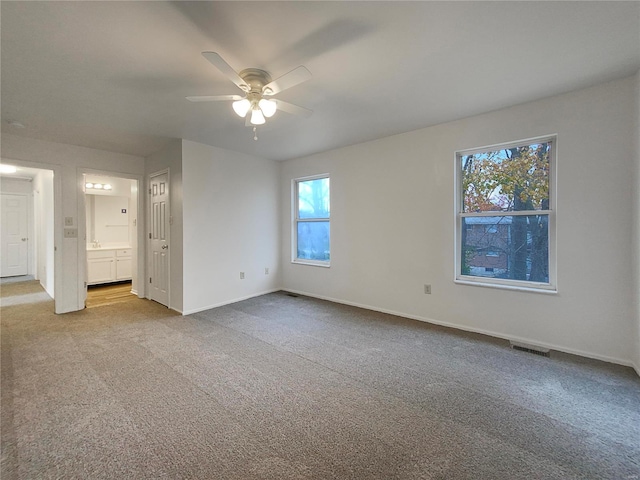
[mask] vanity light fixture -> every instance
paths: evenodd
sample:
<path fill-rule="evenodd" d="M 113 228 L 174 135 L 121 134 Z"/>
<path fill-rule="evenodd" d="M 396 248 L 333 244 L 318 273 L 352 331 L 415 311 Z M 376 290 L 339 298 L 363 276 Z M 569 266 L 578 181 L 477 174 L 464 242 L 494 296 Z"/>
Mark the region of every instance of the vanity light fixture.
<path fill-rule="evenodd" d="M 17 169 L 15 166 L 3 164 L 0 164 L 0 173 L 16 173 Z"/>
<path fill-rule="evenodd" d="M 95 183 L 87 182 L 84 186 L 88 189 L 98 189 L 111 190 L 112 188 L 111 184 L 107 184 Z"/>

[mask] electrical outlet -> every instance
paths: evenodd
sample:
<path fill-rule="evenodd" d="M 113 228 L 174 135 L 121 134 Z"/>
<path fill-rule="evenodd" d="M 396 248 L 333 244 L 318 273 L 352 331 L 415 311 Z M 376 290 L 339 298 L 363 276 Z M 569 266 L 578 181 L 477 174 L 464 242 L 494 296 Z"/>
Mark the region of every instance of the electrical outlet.
<path fill-rule="evenodd" d="M 240 272 L 240 279 L 244 279 L 245 277 L 245 272 Z"/>
<path fill-rule="evenodd" d="M 64 238 L 78 238 L 78 229 L 76 228 L 65 228 L 64 231 Z"/>
<path fill-rule="evenodd" d="M 269 273 L 269 268 L 267 267 L 265 267 L 265 272 L 264 270 L 265 275 L 268 275 Z"/>
<path fill-rule="evenodd" d="M 431 294 L 431 285 L 429 284 L 425 284 L 424 287 L 424 293 L 427 294 Z"/>

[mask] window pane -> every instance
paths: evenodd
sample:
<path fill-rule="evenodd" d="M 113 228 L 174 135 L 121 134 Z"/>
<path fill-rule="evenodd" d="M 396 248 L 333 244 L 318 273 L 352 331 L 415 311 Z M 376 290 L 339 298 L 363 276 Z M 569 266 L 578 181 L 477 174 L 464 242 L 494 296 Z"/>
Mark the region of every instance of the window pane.
<path fill-rule="evenodd" d="M 549 283 L 549 241 L 548 214 L 543 215 L 480 217 L 462 217 L 462 231 L 461 274 L 489 278 L 494 278 Z"/>
<path fill-rule="evenodd" d="M 546 142 L 461 156 L 462 188 L 463 201 L 462 212 L 502 211 L 549 210 L 549 179 L 551 142 Z"/>
<path fill-rule="evenodd" d="M 330 214 L 329 183 L 329 178 L 318 179 L 298 182 L 298 218 L 329 218 Z"/>
<path fill-rule="evenodd" d="M 297 258 L 315 260 L 326 261 L 330 260 L 330 250 L 329 246 L 330 230 L 330 223 L 328 222 L 297 222 Z"/>

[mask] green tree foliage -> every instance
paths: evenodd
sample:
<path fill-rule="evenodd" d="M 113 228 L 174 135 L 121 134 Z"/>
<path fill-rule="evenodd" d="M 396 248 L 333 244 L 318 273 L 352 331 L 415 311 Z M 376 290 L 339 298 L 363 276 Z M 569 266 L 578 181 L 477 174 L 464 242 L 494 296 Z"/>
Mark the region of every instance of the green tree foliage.
<path fill-rule="evenodd" d="M 462 187 L 464 212 L 535 210 L 547 209 L 549 196 L 549 143 L 532 145 L 465 156 L 462 160 Z"/>

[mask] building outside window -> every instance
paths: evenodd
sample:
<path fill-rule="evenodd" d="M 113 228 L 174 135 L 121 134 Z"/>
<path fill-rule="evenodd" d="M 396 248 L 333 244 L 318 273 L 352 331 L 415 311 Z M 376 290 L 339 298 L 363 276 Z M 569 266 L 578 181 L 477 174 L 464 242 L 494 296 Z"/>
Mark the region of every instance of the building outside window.
<path fill-rule="evenodd" d="M 328 174 L 319 176 L 300 178 L 293 181 L 294 206 L 293 239 L 293 249 L 292 262 L 324 266 L 329 266 L 330 260 L 330 180 Z"/>
<path fill-rule="evenodd" d="M 456 227 L 456 282 L 555 291 L 555 200 L 554 195 L 555 137 L 545 137 L 511 144 L 499 145 L 464 151 L 456 153 L 457 212 Z"/>

